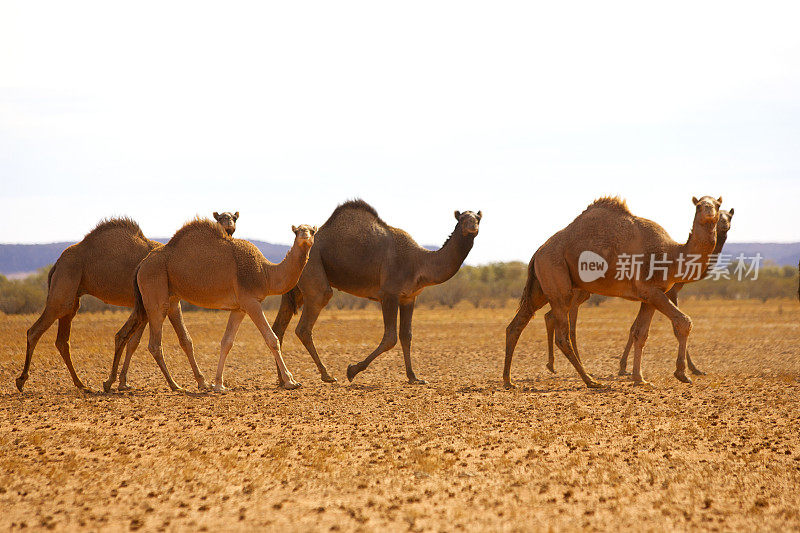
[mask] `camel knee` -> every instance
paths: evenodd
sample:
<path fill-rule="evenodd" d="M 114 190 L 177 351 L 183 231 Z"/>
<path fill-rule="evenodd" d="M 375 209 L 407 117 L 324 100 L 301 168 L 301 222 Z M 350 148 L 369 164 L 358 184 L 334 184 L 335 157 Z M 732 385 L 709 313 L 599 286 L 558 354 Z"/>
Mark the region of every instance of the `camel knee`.
<path fill-rule="evenodd" d="M 408 332 L 401 332 L 399 337 L 401 344 L 406 345 L 410 345 L 412 340 L 412 334 L 409 330 Z"/>
<path fill-rule="evenodd" d="M 225 338 L 223 338 L 220 344 L 222 353 L 228 353 L 231 349 L 232 348 L 234 343 L 233 339 Z"/>
<path fill-rule="evenodd" d="M 186 338 L 180 339 L 180 344 L 183 350 L 188 352 L 192 352 L 193 350 L 193 342 L 191 338 L 187 333 L 185 337 Z"/>
<path fill-rule="evenodd" d="M 385 350 L 389 350 L 393 348 L 397 343 L 397 336 L 396 332 L 392 332 L 386 335 L 385 335 L 383 339 L 381 344 L 382 344 Z"/>
<path fill-rule="evenodd" d="M 304 324 L 298 324 L 294 331 L 296 335 L 301 341 L 304 345 L 312 340 L 313 336 L 311 328 Z"/>
<path fill-rule="evenodd" d="M 280 350 L 279 342 L 277 337 L 273 332 L 268 332 L 264 336 L 265 341 L 268 347 L 274 352 L 276 352 Z"/>
<path fill-rule="evenodd" d="M 677 336 L 688 336 L 692 329 L 693 325 L 692 321 L 690 317 L 684 315 L 684 316 L 678 318 L 674 323 L 674 330 Z"/>
<path fill-rule="evenodd" d="M 56 338 L 55 343 L 57 350 L 61 353 L 68 353 L 70 348 L 70 344 L 68 339 L 64 338 Z"/>

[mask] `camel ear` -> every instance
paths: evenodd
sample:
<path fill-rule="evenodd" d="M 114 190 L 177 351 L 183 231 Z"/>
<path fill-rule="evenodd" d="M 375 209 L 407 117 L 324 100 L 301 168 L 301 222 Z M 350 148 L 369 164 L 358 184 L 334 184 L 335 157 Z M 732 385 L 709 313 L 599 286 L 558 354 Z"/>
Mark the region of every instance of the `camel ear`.
<path fill-rule="evenodd" d="M 477 218 L 479 222 L 482 218 L 482 211 L 479 210 L 477 214 Z"/>
<path fill-rule="evenodd" d="M 729 211 L 729 215 L 731 218 L 734 214 L 734 208 L 731 208 Z"/>
<path fill-rule="evenodd" d="M 698 204 L 699 200 L 695 197 L 693 195 L 692 200 L 693 204 L 696 205 Z"/>
<path fill-rule="evenodd" d="M 722 204 L 723 198 L 720 196 L 717 200 L 717 205 L 718 207 Z"/>
<path fill-rule="evenodd" d="M 234 221 L 237 221 L 239 217 L 239 213 L 238 211 L 234 213 L 233 218 Z"/>
<path fill-rule="evenodd" d="M 213 216 L 215 220 L 219 221 L 219 216 L 218 212 L 213 212 Z"/>
<path fill-rule="evenodd" d="M 460 220 L 461 212 L 457 210 L 453 212 L 454 213 L 456 220 Z"/>
<path fill-rule="evenodd" d="M 298 233 L 298 228 L 296 226 L 292 225 L 292 232 L 296 234 Z"/>

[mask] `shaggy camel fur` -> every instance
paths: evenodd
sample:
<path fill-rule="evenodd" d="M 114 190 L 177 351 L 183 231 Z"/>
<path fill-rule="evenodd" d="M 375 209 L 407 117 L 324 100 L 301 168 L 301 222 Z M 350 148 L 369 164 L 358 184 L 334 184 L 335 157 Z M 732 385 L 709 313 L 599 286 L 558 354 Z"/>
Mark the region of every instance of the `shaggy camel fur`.
<path fill-rule="evenodd" d="M 40 316 L 27 332 L 27 346 L 25 362 L 21 375 L 16 379 L 16 386 L 21 392 L 27 379 L 33 353 L 39 339 L 56 319 L 59 323 L 56 346 L 64 361 L 76 387 L 85 391 L 89 390 L 77 376 L 71 360 L 69 341 L 72 321 L 80 306 L 80 297 L 85 294 L 92 295 L 109 304 L 127 307 L 133 307 L 135 301 L 133 288 L 135 267 L 151 251 L 164 245 L 145 237 L 137 223 L 129 218 L 116 218 L 102 221 L 78 243 L 66 248 L 48 274 L 48 293 L 45 308 Z M 166 312 L 199 382 L 203 378 L 194 361 L 192 342 L 184 325 L 179 302 L 175 301 Z M 139 343 L 143 329 L 139 329 L 132 335 L 127 345 L 128 358 L 134 352 Z"/>
<path fill-rule="evenodd" d="M 161 332 L 166 309 L 181 299 L 205 308 L 231 310 L 228 325 L 221 344 L 220 358 L 215 383 L 215 390 L 224 390 L 223 375 L 225 359 L 231 347 L 239 326 L 246 315 L 250 316 L 273 354 L 278 368 L 281 386 L 287 389 L 300 387 L 285 366 L 277 339 L 268 324 L 261 309 L 261 303 L 267 295 L 285 293 L 296 284 L 307 261 L 316 229 L 305 225 L 294 227 L 295 241 L 283 261 L 277 265 L 270 263 L 252 243 L 244 240 L 231 238 L 220 226 L 206 219 L 199 219 L 188 223 L 178 231 L 166 245 L 150 253 L 137 267 L 135 289 L 136 301 L 133 312 L 115 337 L 115 353 L 109 380 L 104 383 L 104 389 L 108 392 L 115 380 L 122 348 L 136 329 L 148 321 L 150 328 L 149 349 L 172 390 L 181 390 L 170 375 L 164 362 L 161 344 Z"/>
<path fill-rule="evenodd" d="M 273 327 L 281 342 L 292 317 L 302 305 L 303 310 L 295 332 L 311 356 L 325 382 L 337 381 L 328 372 L 320 359 L 312 337 L 313 327 L 320 313 L 332 296 L 334 288 L 362 297 L 380 302 L 384 321 L 384 335 L 378 347 L 362 361 L 347 368 L 347 377 L 351 381 L 379 355 L 395 346 L 398 337 L 397 330 L 398 308 L 400 319 L 400 337 L 408 382 L 414 384 L 426 384 L 414 374 L 411 363 L 412 317 L 416 297 L 425 287 L 441 283 L 455 275 L 471 249 L 478 231 L 482 213 L 454 211 L 457 223 L 454 231 L 441 248 L 434 252 L 421 247 L 405 231 L 387 225 L 371 206 L 361 199 L 346 202 L 338 206 L 327 221 L 320 228 L 307 265 L 296 287 L 283 296 Z"/>
<path fill-rule="evenodd" d="M 506 353 L 503 377 L 505 386 L 511 389 L 510 370 L 514 349 L 521 333 L 536 311 L 549 302 L 552 310 L 555 329 L 555 343 L 573 365 L 588 387 L 595 388 L 603 386 L 586 372 L 574 348 L 569 329 L 568 315 L 583 291 L 644 302 L 635 323 L 634 340 L 635 346 L 633 376 L 635 383 L 645 383 L 641 373 L 641 356 L 653 314 L 657 309 L 669 318 L 679 342 L 679 350 L 674 376 L 681 381 L 692 382 L 685 374 L 687 339 L 692 326 L 691 319 L 677 308 L 665 294 L 675 283 L 692 281 L 700 272 L 689 267 L 685 258 L 690 258 L 703 270 L 716 245 L 716 230 L 722 198 L 693 198 L 695 213 L 692 231 L 687 242 L 682 245 L 672 240 L 663 228 L 651 221 L 633 215 L 625 203 L 617 198 L 602 198 L 594 202 L 569 225 L 554 235 L 536 251 L 529 265 L 528 278 L 517 313 L 506 329 Z M 578 274 L 579 258 L 584 251 L 599 255 L 608 266 L 626 264 L 625 258 L 641 255 L 647 258 L 656 258 L 663 269 L 646 275 L 604 275 L 591 281 L 583 281 Z"/>
<path fill-rule="evenodd" d="M 720 254 L 725 243 L 735 209 L 732 208 L 728 211 L 720 210 L 720 216 L 717 226 L 717 243 L 712 254 Z M 570 337 L 577 356 L 580 357 L 576 339 L 576 330 L 577 308 L 590 298 L 590 294 L 585 291 L 579 291 L 579 295 L 574 307 L 570 308 L 569 318 L 570 322 Z M 546 366 L 551 372 L 555 373 L 554 362 L 554 331 L 555 327 L 552 310 L 544 315 L 547 332 L 548 346 L 548 362 Z M 635 322 L 631 326 L 627 343 L 623 354 L 620 359 L 619 366 L 619 375 L 629 375 L 626 369 L 628 356 L 634 341 Z M 674 305 L 678 306 L 677 294 L 686 283 L 677 283 L 666 293 Z M 694 365 L 687 347 L 687 366 L 694 375 L 703 375 L 705 374 Z M 701 278 L 705 276 L 707 268 L 702 273 Z"/>

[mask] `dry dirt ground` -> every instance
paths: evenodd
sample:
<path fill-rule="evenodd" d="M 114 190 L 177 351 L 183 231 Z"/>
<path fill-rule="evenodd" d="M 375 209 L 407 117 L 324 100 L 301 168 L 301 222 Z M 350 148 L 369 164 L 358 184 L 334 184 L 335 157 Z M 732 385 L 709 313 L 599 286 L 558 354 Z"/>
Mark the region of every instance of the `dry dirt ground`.
<path fill-rule="evenodd" d="M 24 395 L 13 388 L 23 360 L 25 332 L 33 316 L 0 316 L 0 528 L 195 530 L 525 530 L 622 529 L 799 530 L 800 516 L 800 304 L 788 302 L 685 301 L 681 305 L 695 320 L 690 345 L 698 365 L 709 373 L 687 386 L 672 378 L 677 343 L 665 318 L 655 319 L 645 355 L 645 375 L 654 386 L 637 387 L 614 373 L 636 304 L 610 300 L 598 308 L 583 308 L 577 335 L 587 369 L 610 386 L 602 391 L 587 390 L 561 353 L 556 360 L 558 375 L 547 372 L 543 319 L 539 313 L 521 339 L 512 373 L 520 388 L 506 392 L 501 384 L 505 326 L 515 310 L 417 309 L 413 360 L 417 373 L 431 383 L 425 387 L 406 385 L 399 346 L 381 357 L 351 385 L 344 376 L 346 364 L 360 360 L 377 344 L 383 329 L 378 309 L 324 312 L 316 330 L 317 343 L 338 384 L 322 384 L 310 358 L 292 333 L 284 344 L 287 364 L 304 387 L 291 393 L 275 388 L 275 366 L 252 323 L 244 323 L 228 361 L 226 394 L 170 393 L 149 353 L 140 346 L 131 369 L 132 393 L 84 394 L 75 390 L 54 347 L 55 327 L 42 338 Z M 78 373 L 99 390 L 109 368 L 113 334 L 125 319 L 122 313 L 79 315 L 73 325 L 72 349 Z M 211 379 L 226 318 L 224 313 L 190 313 L 186 317 L 202 370 Z M 179 383 L 195 389 L 190 369 L 171 331 L 164 336 L 167 363 Z"/>

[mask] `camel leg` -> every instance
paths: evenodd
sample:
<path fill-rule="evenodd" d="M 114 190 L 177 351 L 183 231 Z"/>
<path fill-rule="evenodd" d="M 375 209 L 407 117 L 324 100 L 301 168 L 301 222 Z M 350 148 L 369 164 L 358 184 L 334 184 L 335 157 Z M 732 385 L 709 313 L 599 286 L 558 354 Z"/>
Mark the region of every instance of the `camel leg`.
<path fill-rule="evenodd" d="M 691 379 L 685 374 L 686 364 L 686 349 L 688 338 L 692 328 L 692 322 L 689 316 L 678 309 L 671 301 L 666 294 L 654 288 L 648 288 L 643 291 L 643 300 L 665 315 L 673 323 L 673 331 L 678 339 L 679 347 L 674 376 L 679 380 L 686 383 L 692 383 Z M 635 367 L 633 372 L 636 373 Z"/>
<path fill-rule="evenodd" d="M 278 368 L 280 384 L 283 388 L 289 390 L 298 388 L 302 385 L 295 381 L 292 375 L 288 370 L 282 357 L 280 346 L 278 339 L 272 330 L 264 315 L 259 301 L 255 300 L 246 306 L 246 312 L 261 333 L 267 345 L 273 354 Z"/>
<path fill-rule="evenodd" d="M 119 380 L 118 391 L 124 391 L 132 389 L 127 382 L 127 374 L 132 357 L 136 350 L 140 342 L 146 324 L 143 321 L 137 328 L 126 344 L 126 355 L 119 376 Z"/>
<path fill-rule="evenodd" d="M 141 313 L 134 309 L 126 322 L 115 335 L 115 347 L 109 379 L 103 383 L 104 391 L 107 393 L 111 391 L 111 387 L 116 380 L 119 363 L 121 359 L 123 349 L 128 345 L 131 340 L 136 337 L 140 338 L 144 327 L 147 323 L 147 316 L 143 309 Z M 130 360 L 126 359 L 126 370 Z"/>
<path fill-rule="evenodd" d="M 185 325 L 179 300 L 173 300 L 170 304 L 168 315 L 171 324 L 177 336 L 180 345 L 187 357 L 197 383 L 199 391 L 211 389 L 206 383 L 205 379 L 197 364 L 194 356 L 192 340 Z"/>
<path fill-rule="evenodd" d="M 223 379 L 224 368 L 227 356 L 234 343 L 234 341 L 240 325 L 246 315 L 245 311 L 235 310 L 230 313 L 226 329 L 220 344 L 220 355 L 215 379 L 214 390 L 218 392 L 226 390 Z"/>
<path fill-rule="evenodd" d="M 637 331 L 637 321 L 644 311 L 646 304 L 642 303 L 636 318 L 629 328 L 629 334 L 625 349 L 624 350 L 619 362 L 619 370 L 618 375 L 622 376 L 630 374 L 627 371 L 627 362 L 630 352 L 630 351 L 634 344 L 635 335 Z"/>
<path fill-rule="evenodd" d="M 163 357 L 162 340 L 162 335 L 163 323 L 166 317 L 168 308 L 161 307 L 154 309 L 149 309 L 147 314 L 149 319 L 150 338 L 148 348 L 155 360 L 172 391 L 180 391 L 184 390 L 172 378 L 167 368 Z"/>
<path fill-rule="evenodd" d="M 547 369 L 553 373 L 557 373 L 554 367 L 554 336 L 555 324 L 552 311 L 550 309 L 544 316 L 547 333 L 548 357 L 548 361 L 546 365 Z"/>
<path fill-rule="evenodd" d="M 569 311 L 568 307 L 559 302 L 551 302 L 555 325 L 555 343 L 564 354 L 573 366 L 589 388 L 601 388 L 603 385 L 586 372 L 580 360 L 578 359 L 571 341 L 568 315 Z"/>
<path fill-rule="evenodd" d="M 635 320 L 630 329 L 630 340 L 634 345 L 633 376 L 634 383 L 645 385 L 649 383 L 643 377 L 641 371 L 641 363 L 643 350 L 647 340 L 650 327 L 655 310 L 652 306 L 643 303 Z"/>
<path fill-rule="evenodd" d="M 508 389 L 516 387 L 511 383 L 510 372 L 512 360 L 515 348 L 523 331 L 536 312 L 547 303 L 547 299 L 543 293 L 538 281 L 534 280 L 530 296 L 523 299 L 517 312 L 512 320 L 507 327 L 506 332 L 506 349 L 503 376 L 504 386 Z"/>
<path fill-rule="evenodd" d="M 71 359 L 69 338 L 70 340 L 71 323 L 80 306 L 80 302 L 77 298 L 74 304 L 74 308 L 70 313 L 59 318 L 58 331 L 55 344 L 66 365 L 75 386 L 79 389 L 87 392 L 91 390 L 84 385 L 75 372 Z"/>
<path fill-rule="evenodd" d="M 392 295 L 386 295 L 381 302 L 384 322 L 384 335 L 378 347 L 368 356 L 362 361 L 354 365 L 348 365 L 347 372 L 348 380 L 352 382 L 356 375 L 366 369 L 373 360 L 382 353 L 394 347 L 397 342 L 397 330 L 398 300 L 396 296 Z"/>
<path fill-rule="evenodd" d="M 75 306 L 81 273 L 79 268 L 69 264 L 58 264 L 51 277 L 45 307 L 40 316 L 28 330 L 26 336 L 27 343 L 25 361 L 20 375 L 16 380 L 16 386 L 21 393 L 28 378 L 31 361 L 36 346 L 41 337 L 55 321 L 76 311 Z"/>
<path fill-rule="evenodd" d="M 317 292 L 305 299 L 302 313 L 295 331 L 295 333 L 309 353 L 317 367 L 323 382 L 335 382 L 338 380 L 331 376 L 322 362 L 315 346 L 313 339 L 313 328 L 322 310 L 327 304 L 332 296 L 333 292 L 329 285 L 324 291 Z"/>
<path fill-rule="evenodd" d="M 693 362 L 691 358 L 690 353 L 687 345 L 686 354 L 687 364 L 690 371 L 695 375 L 706 375 L 706 373 L 696 367 Z M 676 284 L 666 293 L 672 303 L 677 307 L 678 303 L 678 297 L 677 299 L 678 292 L 683 285 Z M 673 331 L 677 339 L 679 335 L 676 329 L 674 327 Z"/>
<path fill-rule="evenodd" d="M 412 319 L 415 303 L 415 301 L 410 301 L 412 302 L 400 305 L 399 310 L 400 321 L 399 330 L 399 337 L 401 345 L 403 351 L 404 361 L 407 377 L 410 384 L 427 384 L 427 381 L 417 378 L 412 368 L 411 355 L 412 329 Z"/>

